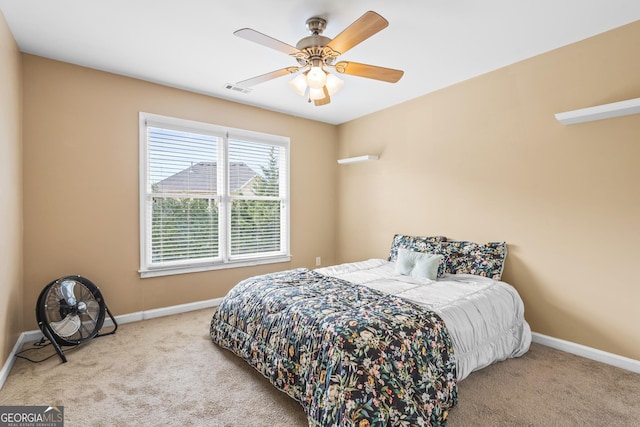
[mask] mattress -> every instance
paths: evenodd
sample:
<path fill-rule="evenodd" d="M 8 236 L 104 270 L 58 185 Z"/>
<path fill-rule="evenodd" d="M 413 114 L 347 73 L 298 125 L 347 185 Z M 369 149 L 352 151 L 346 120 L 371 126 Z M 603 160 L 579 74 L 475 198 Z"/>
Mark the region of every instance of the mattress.
<path fill-rule="evenodd" d="M 441 278 L 434 280 L 397 274 L 395 270 L 395 263 L 380 259 L 369 260 L 316 269 L 319 273 L 369 287 L 382 292 L 400 297 L 430 309 L 440 316 L 448 329 L 453 346 L 458 380 L 464 379 L 472 372 L 499 361 L 523 355 L 528 351 L 531 341 L 531 330 L 524 317 L 524 305 L 516 289 L 508 283 L 476 275 L 462 274 L 446 274 Z"/>

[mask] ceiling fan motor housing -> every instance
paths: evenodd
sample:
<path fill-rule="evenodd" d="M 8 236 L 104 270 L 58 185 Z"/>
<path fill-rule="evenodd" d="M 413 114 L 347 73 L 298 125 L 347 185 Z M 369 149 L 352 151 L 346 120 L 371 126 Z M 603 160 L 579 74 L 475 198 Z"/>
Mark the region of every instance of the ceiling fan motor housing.
<path fill-rule="evenodd" d="M 319 35 L 313 35 L 302 38 L 297 44 L 296 47 L 301 50 L 307 49 L 311 49 L 313 48 L 326 46 L 331 40 L 331 39 L 325 36 Z"/>
<path fill-rule="evenodd" d="M 314 66 L 329 65 L 333 63 L 335 59 L 339 54 L 327 46 L 332 39 L 321 34 L 326 27 L 327 21 L 323 18 L 317 17 L 313 17 L 306 20 L 306 25 L 311 35 L 303 38 L 296 44 L 296 48 L 300 50 L 302 55 L 296 57 L 297 61 L 303 66 Z"/>

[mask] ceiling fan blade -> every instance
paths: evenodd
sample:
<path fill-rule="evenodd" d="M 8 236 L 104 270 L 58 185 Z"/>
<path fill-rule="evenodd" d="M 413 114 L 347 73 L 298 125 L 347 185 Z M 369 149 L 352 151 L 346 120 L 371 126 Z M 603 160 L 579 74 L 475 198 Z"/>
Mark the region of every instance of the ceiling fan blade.
<path fill-rule="evenodd" d="M 350 49 L 388 26 L 388 21 L 380 15 L 372 11 L 368 11 L 340 33 L 327 44 L 331 49 L 342 54 Z"/>
<path fill-rule="evenodd" d="M 314 100 L 314 105 L 316 106 L 320 106 L 329 104 L 331 100 L 330 99 L 330 95 L 326 86 L 324 86 L 323 89 L 325 97 L 323 98 Z"/>
<path fill-rule="evenodd" d="M 368 78 L 393 83 L 397 82 L 404 74 L 403 70 L 399 70 L 376 66 L 354 62 L 342 61 L 334 65 L 337 72 L 345 74 Z"/>
<path fill-rule="evenodd" d="M 237 36 L 245 39 L 268 47 L 282 52 L 289 55 L 295 55 L 300 53 L 300 50 L 295 47 L 259 32 L 249 28 L 243 28 L 232 33 Z"/>
<path fill-rule="evenodd" d="M 287 67 L 282 69 L 274 71 L 258 76 L 238 82 L 237 81 L 237 85 L 243 87 L 250 87 L 273 79 L 298 72 L 302 67 Z"/>

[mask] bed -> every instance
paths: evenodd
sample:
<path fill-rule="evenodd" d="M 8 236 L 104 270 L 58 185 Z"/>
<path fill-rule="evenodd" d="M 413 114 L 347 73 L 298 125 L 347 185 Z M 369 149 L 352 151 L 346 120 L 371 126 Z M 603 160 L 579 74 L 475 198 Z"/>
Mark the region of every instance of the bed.
<path fill-rule="evenodd" d="M 500 280 L 507 252 L 505 242 L 494 242 L 483 245 L 465 241 L 451 241 L 442 236 L 408 236 L 397 234 L 393 239 L 387 259 L 372 259 L 312 270 L 302 268 L 253 277 L 239 283 L 228 293 L 212 317 L 210 331 L 212 341 L 244 359 L 277 387 L 302 404 L 311 426 L 432 426 L 445 424 L 449 411 L 457 402 L 457 383 L 474 371 L 504 359 L 521 356 L 529 349 L 532 333 L 524 317 L 524 306 L 515 288 Z"/>

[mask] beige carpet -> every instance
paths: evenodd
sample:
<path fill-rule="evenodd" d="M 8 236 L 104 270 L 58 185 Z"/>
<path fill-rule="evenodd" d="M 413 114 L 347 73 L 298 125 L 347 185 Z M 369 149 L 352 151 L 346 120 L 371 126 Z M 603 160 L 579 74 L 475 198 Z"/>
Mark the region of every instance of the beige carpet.
<path fill-rule="evenodd" d="M 293 426 L 307 426 L 306 418 L 298 403 L 273 387 L 268 381 L 238 358 L 214 345 L 208 335 L 208 326 L 213 308 L 134 323 L 121 325 L 116 334 L 99 338 L 67 353 L 68 363 L 62 364 L 57 356 L 37 365 L 18 358 L 0 394 L 0 405 L 63 405 L 65 413 L 65 426 Z M 450 413 L 448 426 L 640 426 L 640 375 L 534 344 L 523 358 L 505 361 L 474 373 L 459 384 L 459 403 Z M 54 351 L 49 347 L 29 353 L 32 358 L 41 358 Z"/>

